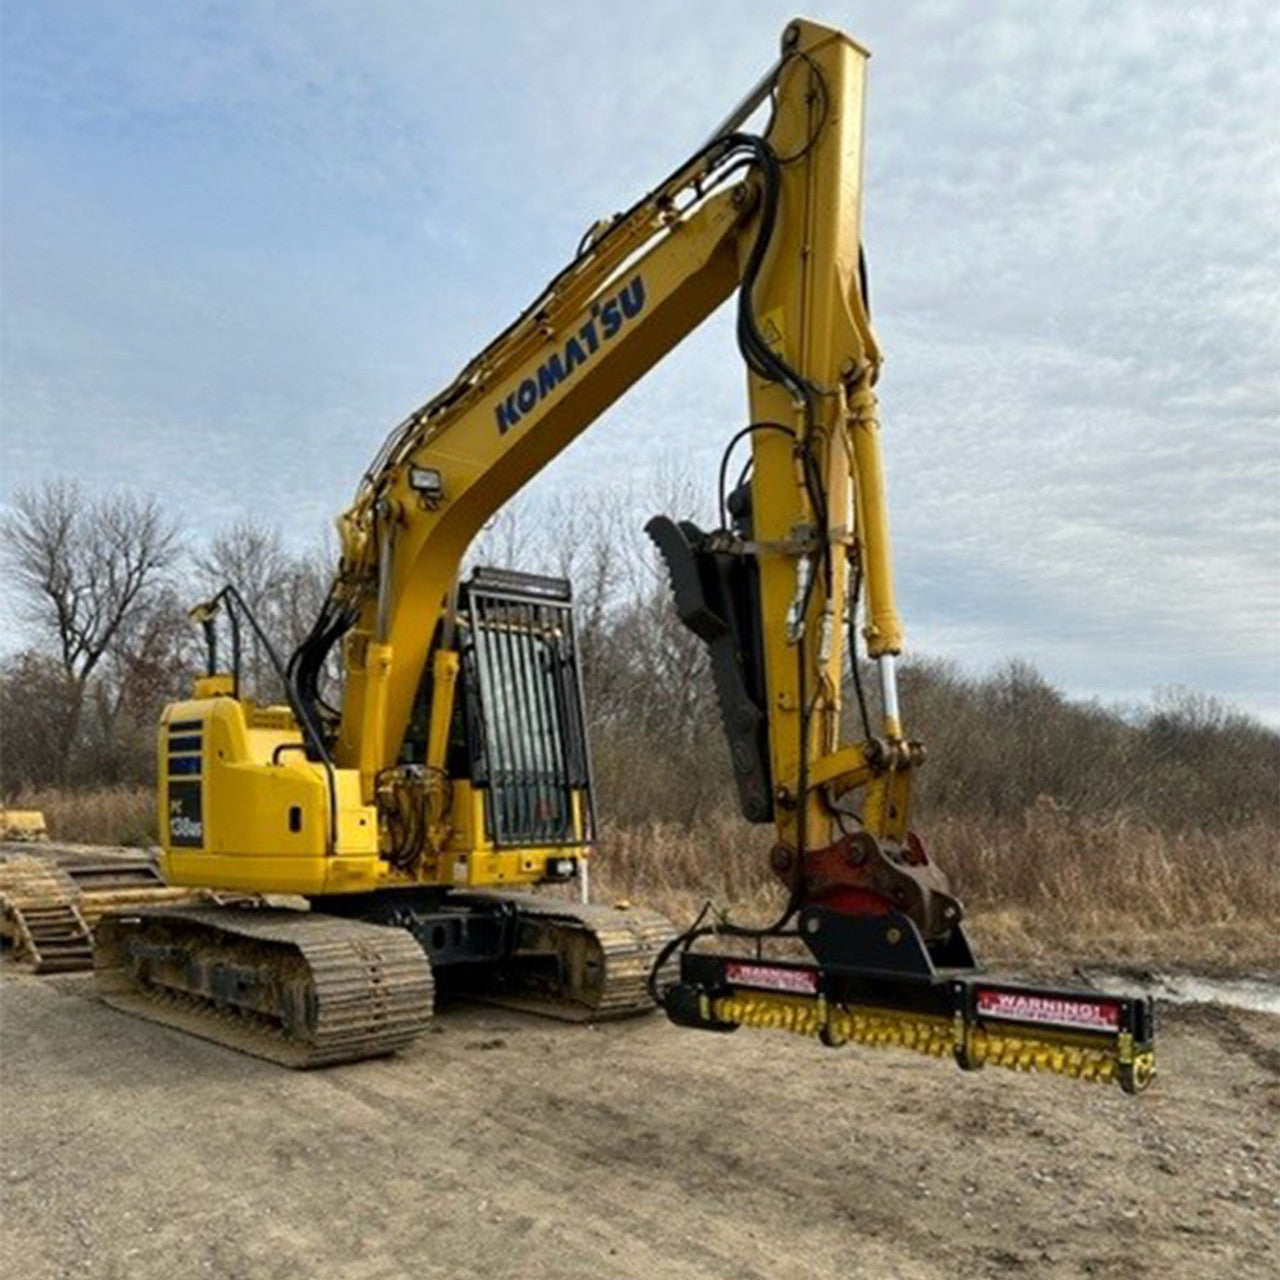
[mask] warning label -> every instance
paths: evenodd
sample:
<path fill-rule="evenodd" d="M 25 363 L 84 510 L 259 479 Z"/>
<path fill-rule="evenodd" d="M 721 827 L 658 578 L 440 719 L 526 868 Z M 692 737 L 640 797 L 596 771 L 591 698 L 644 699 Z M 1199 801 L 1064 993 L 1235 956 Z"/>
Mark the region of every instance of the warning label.
<path fill-rule="evenodd" d="M 1083 1030 L 1118 1031 L 1120 1026 L 1120 1006 L 1111 1001 L 995 989 L 978 989 L 976 997 L 977 1011 L 981 1016 L 998 1019 L 1057 1026 Z"/>
<path fill-rule="evenodd" d="M 782 968 L 760 964 L 740 962 L 731 962 L 725 967 L 728 981 L 762 989 L 805 994 L 816 994 L 818 990 L 818 976 L 815 970 Z"/>

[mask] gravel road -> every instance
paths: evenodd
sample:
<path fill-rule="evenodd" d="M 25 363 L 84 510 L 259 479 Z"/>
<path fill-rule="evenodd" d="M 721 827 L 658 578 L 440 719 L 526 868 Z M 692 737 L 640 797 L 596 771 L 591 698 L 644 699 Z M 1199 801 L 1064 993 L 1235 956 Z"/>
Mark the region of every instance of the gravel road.
<path fill-rule="evenodd" d="M 1273 1277 L 1279 1273 L 1280 1018 L 1201 1006 L 1164 1012 L 1159 1048 L 1162 1077 L 1147 1095 L 992 1070 L 968 1076 L 946 1064 L 857 1047 L 834 1052 L 780 1033 L 746 1031 L 725 1038 L 674 1029 L 656 1016 L 598 1028 L 556 1025 L 493 1009 L 445 1009 L 432 1033 L 399 1058 L 296 1074 L 116 1013 L 92 999 L 86 977 L 37 978 L 0 965 L 1 1248 L 5 1274 L 27 1280 L 51 1278 L 321 1277 L 343 1280 L 450 1277 L 796 1280 L 830 1276 L 917 1280 L 993 1277 Z"/>

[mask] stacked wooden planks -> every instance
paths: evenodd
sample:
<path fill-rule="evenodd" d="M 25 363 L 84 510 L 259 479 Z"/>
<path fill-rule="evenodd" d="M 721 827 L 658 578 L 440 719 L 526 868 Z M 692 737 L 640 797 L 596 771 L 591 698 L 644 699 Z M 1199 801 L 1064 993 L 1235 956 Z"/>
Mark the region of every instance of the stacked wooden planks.
<path fill-rule="evenodd" d="M 0 844 L 0 937 L 10 941 L 16 958 L 37 972 L 63 972 L 93 968 L 92 930 L 105 913 L 144 906 L 196 903 L 205 898 L 200 890 L 168 886 L 148 852 L 126 848 L 15 842 Z"/>

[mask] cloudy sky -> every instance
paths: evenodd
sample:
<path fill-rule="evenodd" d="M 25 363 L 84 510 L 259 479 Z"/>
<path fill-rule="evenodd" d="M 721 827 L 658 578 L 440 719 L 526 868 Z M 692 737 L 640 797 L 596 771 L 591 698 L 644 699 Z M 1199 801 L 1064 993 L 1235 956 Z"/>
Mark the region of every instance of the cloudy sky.
<path fill-rule="evenodd" d="M 196 539 L 244 514 L 268 517 L 308 544 L 341 507 L 387 428 L 440 387 L 563 264 L 591 220 L 625 206 L 690 152 L 773 59 L 793 3 L 435 3 L 431 0 L 188 3 L 5 0 L 3 28 L 3 494 L 54 475 L 159 494 Z M 843 27 L 872 49 L 866 220 L 876 324 L 888 361 L 881 387 L 902 599 L 912 647 L 980 670 L 1009 655 L 1029 658 L 1075 695 L 1130 700 L 1172 683 L 1210 690 L 1280 724 L 1280 397 L 1277 22 L 1265 0 L 1212 4 L 872 0 L 810 6 L 809 15 Z M 531 486 L 528 512 L 564 485 L 646 492 L 671 473 L 695 475 L 709 495 L 722 442 L 745 418 L 741 368 L 725 313 L 717 315 Z"/>

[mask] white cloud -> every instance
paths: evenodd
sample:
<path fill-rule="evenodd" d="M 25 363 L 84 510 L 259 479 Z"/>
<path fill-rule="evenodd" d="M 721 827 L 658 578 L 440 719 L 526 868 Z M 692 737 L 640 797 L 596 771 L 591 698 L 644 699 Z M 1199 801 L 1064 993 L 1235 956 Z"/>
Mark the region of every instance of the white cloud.
<path fill-rule="evenodd" d="M 340 508 L 385 429 L 439 386 L 557 270 L 590 220 L 627 204 L 693 147 L 773 57 L 792 3 L 627 6 L 379 3 L 209 8 L 121 4 L 73 15 L 31 0 L 6 7 L 4 473 L 11 485 L 58 473 L 180 496 L 184 520 L 205 531 L 246 510 L 285 515 L 293 529 L 314 528 Z M 1280 721 L 1277 387 L 1277 24 L 1270 5 L 956 3 L 862 6 L 855 35 L 873 48 L 866 217 L 877 322 L 889 360 L 882 388 L 904 608 L 917 643 L 976 664 L 1023 653 L 1076 691 L 1126 697 L 1174 681 L 1210 688 Z M 556 487 L 645 480 L 674 457 L 710 489 L 720 443 L 743 419 L 742 375 L 725 318 L 713 319 L 533 485 L 533 501 Z M 826 19 L 849 23 L 847 5 L 827 5 Z"/>

